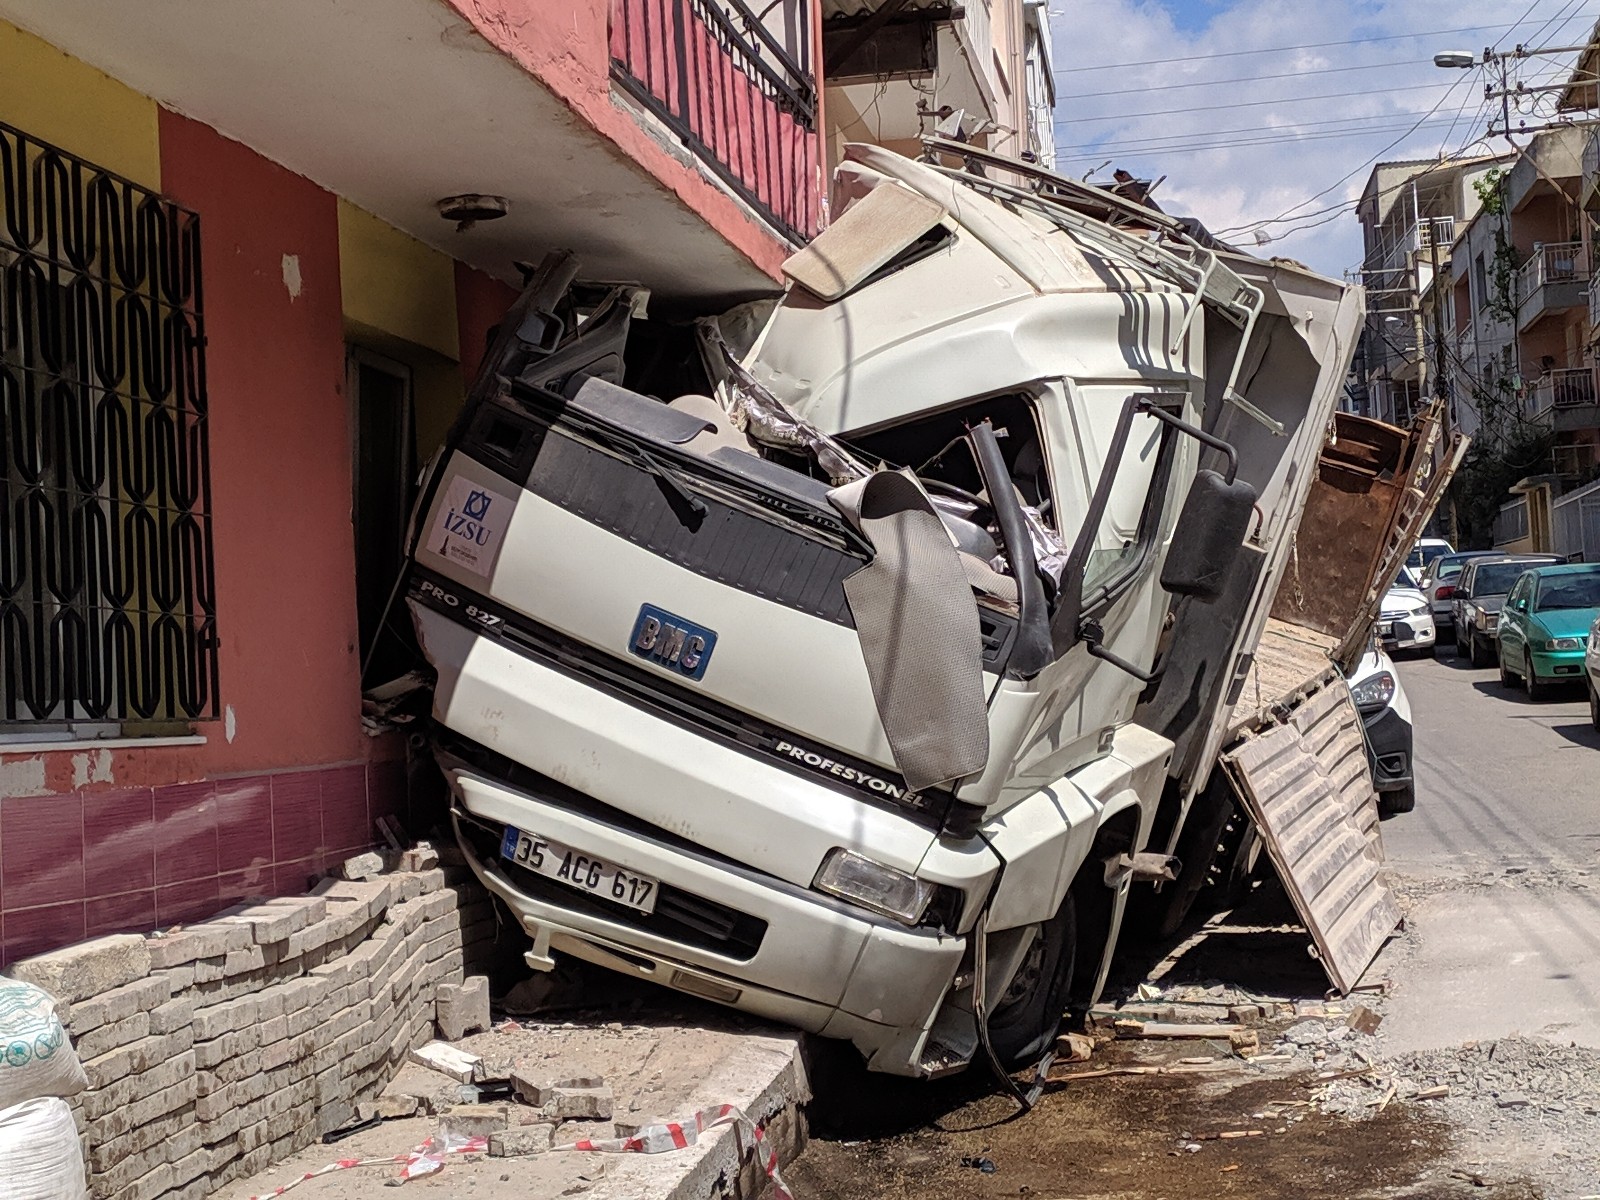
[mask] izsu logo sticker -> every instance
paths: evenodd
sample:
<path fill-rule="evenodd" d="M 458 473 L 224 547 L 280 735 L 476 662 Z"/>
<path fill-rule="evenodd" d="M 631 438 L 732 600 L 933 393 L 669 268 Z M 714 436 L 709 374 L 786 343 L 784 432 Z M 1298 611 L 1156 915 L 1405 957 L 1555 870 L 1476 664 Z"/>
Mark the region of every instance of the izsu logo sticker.
<path fill-rule="evenodd" d="M 646 603 L 642 606 L 632 632 L 629 648 L 633 654 L 696 681 L 702 679 L 717 638 L 716 633 Z"/>
<path fill-rule="evenodd" d="M 487 577 L 492 571 L 514 504 L 511 497 L 457 475 L 448 482 L 426 549 L 480 576 Z"/>

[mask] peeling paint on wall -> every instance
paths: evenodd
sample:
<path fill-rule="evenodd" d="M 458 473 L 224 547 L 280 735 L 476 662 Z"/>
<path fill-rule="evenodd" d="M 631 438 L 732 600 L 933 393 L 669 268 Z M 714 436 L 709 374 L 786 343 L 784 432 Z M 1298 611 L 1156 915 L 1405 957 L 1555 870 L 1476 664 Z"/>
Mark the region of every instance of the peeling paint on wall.
<path fill-rule="evenodd" d="M 46 782 L 46 767 L 43 759 L 26 759 L 21 761 L 0 764 L 0 795 L 8 798 L 47 795 L 51 791 Z"/>
<path fill-rule="evenodd" d="M 72 755 L 73 789 L 80 789 L 92 783 L 113 783 L 112 760 L 112 751 L 103 749 Z"/>
<path fill-rule="evenodd" d="M 300 262 L 298 255 L 284 254 L 282 258 L 282 274 L 284 285 L 292 301 L 299 298 L 302 292 L 302 280 Z"/>

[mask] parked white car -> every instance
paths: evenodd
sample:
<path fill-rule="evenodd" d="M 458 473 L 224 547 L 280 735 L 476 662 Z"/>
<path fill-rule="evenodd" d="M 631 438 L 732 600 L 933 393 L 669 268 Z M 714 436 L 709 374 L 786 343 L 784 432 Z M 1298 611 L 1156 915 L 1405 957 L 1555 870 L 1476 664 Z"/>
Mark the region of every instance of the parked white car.
<path fill-rule="evenodd" d="M 1429 652 L 1435 644 L 1437 635 L 1430 604 L 1408 567 L 1403 567 L 1395 583 L 1385 595 L 1376 631 L 1386 651 L 1393 653 L 1404 651 Z"/>
<path fill-rule="evenodd" d="M 1412 811 L 1415 804 L 1413 728 L 1410 706 L 1392 658 L 1376 645 L 1372 645 L 1347 676 L 1353 700 L 1362 718 L 1369 761 L 1382 812 L 1388 814 Z"/>
<path fill-rule="evenodd" d="M 1600 618 L 1597 618 L 1590 630 L 1585 657 L 1585 673 L 1592 725 L 1596 730 L 1600 730 Z"/>

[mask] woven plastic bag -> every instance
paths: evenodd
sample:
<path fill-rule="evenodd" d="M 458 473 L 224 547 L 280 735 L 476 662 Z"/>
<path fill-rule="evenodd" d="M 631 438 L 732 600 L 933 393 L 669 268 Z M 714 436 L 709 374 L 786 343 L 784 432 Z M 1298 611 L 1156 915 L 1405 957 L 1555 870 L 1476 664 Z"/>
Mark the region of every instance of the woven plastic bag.
<path fill-rule="evenodd" d="M 58 1098 L 43 1096 L 0 1110 L 0 1162 L 3 1175 L 0 1192 L 8 1200 L 85 1200 L 87 1194 L 84 1165 L 77 1132 L 68 1103 Z"/>
<path fill-rule="evenodd" d="M 0 1110 L 40 1097 L 64 1097 L 76 1094 L 88 1085 L 84 1070 L 56 1013 L 52 998 L 46 992 L 30 984 L 0 976 Z"/>

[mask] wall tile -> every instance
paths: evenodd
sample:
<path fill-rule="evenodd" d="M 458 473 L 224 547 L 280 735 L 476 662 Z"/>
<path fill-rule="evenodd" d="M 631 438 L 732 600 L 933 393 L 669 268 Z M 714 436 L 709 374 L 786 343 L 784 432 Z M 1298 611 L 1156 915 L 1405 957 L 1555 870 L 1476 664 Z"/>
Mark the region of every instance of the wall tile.
<path fill-rule="evenodd" d="M 152 888 L 87 900 L 85 904 L 85 937 L 92 938 L 109 933 L 146 933 L 157 927 L 156 891 Z"/>
<path fill-rule="evenodd" d="M 321 771 L 310 771 L 274 775 L 271 780 L 274 861 L 280 863 L 318 855 L 323 852 L 322 821 Z"/>
<path fill-rule="evenodd" d="M 344 855 L 364 849 L 373 841 L 374 835 L 369 819 L 367 793 L 367 770 L 364 764 L 330 769 L 322 773 L 322 826 L 327 851 Z"/>
<path fill-rule="evenodd" d="M 217 877 L 219 907 L 227 907 L 242 900 L 270 897 L 277 894 L 273 867 L 268 865 L 235 872 L 224 872 Z"/>
<path fill-rule="evenodd" d="M 218 855 L 218 871 L 224 873 L 265 866 L 273 861 L 271 785 L 269 776 L 254 776 L 221 781 L 216 784 Z"/>
<path fill-rule="evenodd" d="M 8 963 L 39 953 L 66 946 L 85 939 L 84 902 L 76 902 L 13 910 L 5 914 L 4 937 L 4 956 Z"/>
<path fill-rule="evenodd" d="M 155 825 L 155 882 L 158 887 L 176 882 L 213 878 L 219 871 L 216 786 L 209 781 L 156 788 L 154 799 Z"/>
<path fill-rule="evenodd" d="M 154 823 L 153 792 L 149 787 L 87 792 L 83 793 L 85 896 L 89 898 L 154 889 Z"/>
<path fill-rule="evenodd" d="M 156 923 L 158 928 L 166 928 L 175 924 L 192 923 L 206 919 L 225 907 L 220 897 L 218 876 L 211 876 L 163 886 L 156 888 Z"/>
<path fill-rule="evenodd" d="M 305 894 L 317 878 L 321 876 L 324 862 L 318 857 L 277 864 L 274 875 L 274 890 L 276 894 L 289 896 Z"/>
<path fill-rule="evenodd" d="M 83 830 L 83 800 L 75 794 L 35 798 L 9 797 L 0 802 L 0 872 L 4 877 L 4 903 L 14 909 L 74 901 L 81 902 L 84 893 Z"/>

